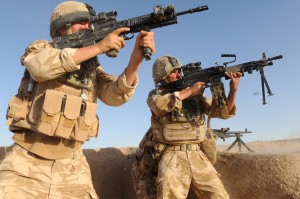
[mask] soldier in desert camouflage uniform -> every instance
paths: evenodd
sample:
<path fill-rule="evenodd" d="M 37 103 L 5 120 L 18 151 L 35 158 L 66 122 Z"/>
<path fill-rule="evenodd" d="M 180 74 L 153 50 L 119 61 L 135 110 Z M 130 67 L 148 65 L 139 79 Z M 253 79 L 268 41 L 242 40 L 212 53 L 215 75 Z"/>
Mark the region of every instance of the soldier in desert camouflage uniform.
<path fill-rule="evenodd" d="M 155 198 L 155 194 L 151 193 L 151 196 L 146 197 L 146 187 L 153 186 L 153 180 L 145 180 L 150 172 L 150 179 L 153 179 L 155 167 L 153 165 L 157 164 L 157 176 L 156 180 L 157 192 L 156 198 L 168 198 L 172 199 L 179 198 L 187 198 L 190 189 L 200 198 L 204 197 L 213 199 L 220 198 L 225 199 L 229 197 L 217 172 L 210 161 L 214 161 L 209 154 L 205 155 L 201 144 L 207 140 L 205 115 L 212 118 L 219 118 L 226 119 L 235 115 L 235 98 L 241 73 L 227 73 L 226 75 L 231 79 L 230 84 L 230 90 L 228 96 L 223 103 L 218 103 L 219 101 L 214 94 L 218 92 L 225 96 L 225 91 L 223 85 L 211 89 L 214 98 L 210 99 L 203 96 L 205 86 L 205 82 L 198 82 L 188 88 L 172 93 L 158 89 L 152 90 L 149 94 L 147 101 L 152 113 L 151 122 L 151 132 L 147 132 L 140 145 L 137 156 L 137 164 L 133 170 L 133 178 L 138 198 Z M 171 83 L 181 78 L 181 70 L 182 64 L 178 59 L 172 56 L 164 56 L 157 59 L 153 66 L 153 78 L 156 85 L 160 84 Z M 152 145 L 151 150 L 145 150 L 145 147 Z M 140 184 L 146 184 L 146 186 L 137 186 Z M 144 158 L 150 154 L 151 158 Z M 146 140 L 149 144 L 143 144 Z"/>
<path fill-rule="evenodd" d="M 54 198 L 98 198 L 92 183 L 90 168 L 82 151 L 83 143 L 98 134 L 99 121 L 96 112 L 98 99 L 110 106 L 119 106 L 131 100 L 138 82 L 137 72 L 143 60 L 143 51 L 141 46 L 148 47 L 155 53 L 154 36 L 153 32 L 141 31 L 138 35 L 128 64 L 122 74 L 117 78 L 106 73 L 101 66 L 89 67 L 87 63 L 100 54 L 104 54 L 110 50 L 120 51 L 125 45 L 125 40 L 118 35 L 129 30 L 129 28 L 118 28 L 97 43 L 86 47 L 58 49 L 52 47 L 49 42 L 40 40 L 32 43 L 27 47 L 20 63 L 26 67 L 18 92 L 10 101 L 7 113 L 7 124 L 13 133 L 14 144 L 9 150 L 0 165 L 0 198 Z M 68 1 L 60 4 L 55 8 L 51 16 L 50 33 L 52 38 L 67 35 L 89 29 L 89 18 L 96 13 L 89 5 L 80 2 Z"/>
<path fill-rule="evenodd" d="M 136 160 L 137 160 L 132 166 L 131 172 L 134 188 L 136 193 L 137 199 L 155 199 L 157 194 L 156 193 L 156 183 L 155 185 L 157 175 L 158 165 L 158 157 L 156 160 L 153 156 L 152 149 L 153 149 L 152 132 L 152 128 L 149 128 L 148 130 L 142 139 L 136 152 Z"/>

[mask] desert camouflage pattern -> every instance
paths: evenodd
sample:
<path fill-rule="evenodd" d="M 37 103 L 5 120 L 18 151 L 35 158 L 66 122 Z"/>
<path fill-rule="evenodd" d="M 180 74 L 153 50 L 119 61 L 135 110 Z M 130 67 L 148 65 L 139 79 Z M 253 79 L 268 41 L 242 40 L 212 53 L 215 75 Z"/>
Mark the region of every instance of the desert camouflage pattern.
<path fill-rule="evenodd" d="M 139 170 L 140 170 L 144 173 L 157 173 L 157 163 L 158 165 L 160 155 L 162 154 L 165 148 L 165 145 L 157 142 L 153 141 L 153 131 L 151 127 L 150 127 L 140 142 L 139 147 L 136 151 L 136 162 Z"/>
<path fill-rule="evenodd" d="M 208 159 L 200 149 L 199 145 L 192 144 L 188 145 L 175 145 L 177 146 L 168 145 L 165 150 L 158 165 L 154 166 L 151 172 L 145 171 L 137 163 L 133 164 L 131 171 L 132 178 L 137 199 L 145 199 L 168 198 L 172 199 L 175 198 L 187 198 L 190 191 L 199 198 L 221 199 L 225 199 L 229 198 L 228 194 L 223 185 L 219 175 Z"/>
<path fill-rule="evenodd" d="M 91 15 L 89 12 L 90 6 L 86 4 L 80 2 L 72 1 L 67 1 L 59 4 L 53 11 L 51 15 L 50 24 L 50 34 L 52 38 L 55 37 L 59 36 L 59 34 L 55 32 L 64 25 L 69 24 L 73 22 L 83 21 L 84 20 L 88 20 Z M 71 29 L 68 33 L 68 35 L 72 33 Z"/>
<path fill-rule="evenodd" d="M 157 89 L 149 92 L 147 103 L 152 112 L 151 121 L 151 126 L 153 130 L 153 141 L 157 143 L 161 143 L 166 146 L 163 152 L 159 158 L 156 181 L 157 193 L 157 199 L 172 199 L 179 198 L 183 199 L 188 197 L 189 191 L 191 191 L 199 198 L 222 199 L 229 199 L 228 194 L 224 187 L 220 177 L 210 161 L 201 149 L 201 143 L 208 139 L 206 132 L 207 130 L 205 115 L 209 118 L 219 118 L 226 119 L 235 115 L 236 107 L 233 108 L 231 112 L 227 111 L 226 104 L 215 98 L 219 96 L 219 90 L 215 89 L 213 99 L 202 96 L 196 96 L 190 102 L 195 109 L 191 109 L 184 104 L 187 102 L 179 100 L 179 92 L 167 93 L 162 90 Z M 175 133 L 169 135 L 176 135 L 171 139 L 167 137 L 166 128 L 169 128 L 170 123 L 170 130 Z M 139 179 L 142 184 L 149 184 L 149 179 L 146 182 L 145 175 Z M 184 128 L 184 125 L 195 128 L 192 131 Z M 141 186 L 136 189 L 144 190 L 146 186 Z M 188 115 L 194 115 L 191 120 Z M 191 137 L 186 134 L 194 135 L 196 137 Z M 216 150 L 213 146 L 211 149 Z M 139 172 L 144 173 L 141 169 Z M 147 193 L 145 190 L 143 193 Z"/>
<path fill-rule="evenodd" d="M 223 82 L 220 83 L 220 84 L 212 86 L 211 88 L 210 86 L 210 90 L 212 95 L 213 104 L 216 104 L 214 105 L 221 107 L 219 106 L 226 105 L 227 103 L 227 98 L 225 92 L 225 90 Z M 222 112 L 220 113 L 224 115 L 224 112 Z M 226 118 L 226 116 L 221 116 L 224 118 Z M 225 114 L 226 115 L 226 111 Z"/>
<path fill-rule="evenodd" d="M 152 128 L 150 127 L 145 134 L 140 142 L 139 147 L 136 151 L 136 162 L 132 166 L 131 171 L 131 175 L 137 199 L 156 199 L 156 184 L 157 172 L 158 168 L 157 168 L 159 160 L 155 158 L 154 144 L 152 140 L 153 134 Z"/>
<path fill-rule="evenodd" d="M 223 185 L 219 175 L 213 166 L 207 158 L 203 153 L 198 147 L 191 147 L 192 150 L 179 150 L 177 149 L 171 150 L 167 148 L 162 156 L 158 166 L 157 189 L 157 198 L 162 199 L 187 198 L 190 188 L 191 188 L 198 198 L 223 199 L 228 199 L 229 197 Z"/>
<path fill-rule="evenodd" d="M 165 93 L 160 90 L 152 90 L 149 94 L 147 101 L 147 103 L 150 108 L 152 113 L 151 120 L 151 125 L 153 129 L 153 139 L 159 142 L 170 144 L 191 144 L 189 143 L 197 144 L 206 139 L 206 130 L 205 115 L 209 115 L 213 118 L 219 118 L 226 119 L 231 117 L 235 115 L 235 106 L 229 114 L 225 105 L 216 105 L 213 100 L 207 97 L 203 96 L 197 96 L 196 99 L 199 109 L 197 117 L 199 117 L 202 119 L 195 122 L 188 121 L 180 124 L 172 119 L 172 114 L 175 112 L 180 112 L 183 108 L 183 102 L 178 97 L 178 92 L 172 93 Z M 167 140 L 164 134 L 167 126 L 166 121 L 175 121 L 169 124 L 173 125 L 172 129 L 178 129 L 178 134 L 182 137 L 174 137 L 174 141 L 170 140 L 171 139 Z M 198 136 L 189 140 L 187 135 L 183 132 L 186 132 L 191 129 L 191 132 L 189 136 L 193 136 L 196 131 Z M 185 126 L 191 127 L 186 129 Z M 181 130 L 179 126 L 183 126 Z"/>
<path fill-rule="evenodd" d="M 156 199 L 157 193 L 156 186 L 156 182 L 157 174 L 155 173 L 145 173 L 142 171 L 140 169 L 137 164 L 133 164 L 131 170 L 131 174 L 133 182 L 134 188 L 136 195 L 137 199 Z"/>
<path fill-rule="evenodd" d="M 26 49 L 24 54 L 21 58 L 21 62 L 29 72 L 32 79 L 35 80 L 33 91 L 28 94 L 28 81 L 22 81 L 19 93 L 10 100 L 6 123 L 12 132 L 16 132 L 13 139 L 20 145 L 33 153 L 48 159 L 59 159 L 70 153 L 75 149 L 80 147 L 82 143 L 98 135 L 98 131 L 100 124 L 100 119 L 96 116 L 97 106 L 97 99 L 110 106 L 119 106 L 129 101 L 134 94 L 138 80 L 137 76 L 132 86 L 127 86 L 126 81 L 125 71 L 118 77 L 107 74 L 100 65 L 95 70 L 85 71 L 80 71 L 85 69 L 75 63 L 72 58 L 77 49 L 75 48 L 66 48 L 62 50 L 53 48 L 48 41 L 42 40 L 37 40 L 29 45 Z M 85 72 L 88 80 L 85 88 L 81 86 L 78 76 L 80 72 Z M 81 113 L 81 108 L 84 103 L 86 107 L 83 116 Z M 62 102 L 66 95 L 66 100 L 63 107 Z M 64 107 L 64 111 L 60 110 Z M 48 137 L 55 137 L 53 139 Z"/>
<path fill-rule="evenodd" d="M 4 180 L 0 180 L 0 198 L 3 199 L 59 199 L 72 199 L 76 198 L 85 199 L 94 199 L 98 198 L 92 183 L 90 169 L 85 157 L 82 152 L 82 150 L 79 150 L 62 159 L 54 160 L 49 160 L 36 156 L 19 146 L 15 144 L 8 151 L 5 158 L 2 161 L 0 165 L 0 179 L 6 179 Z"/>
<path fill-rule="evenodd" d="M 174 70 L 179 69 L 181 69 L 182 65 L 181 61 L 176 58 L 172 56 L 163 56 L 159 58 L 155 60 L 155 61 L 152 68 L 152 76 L 155 83 L 158 83 L 164 80 L 168 74 Z"/>

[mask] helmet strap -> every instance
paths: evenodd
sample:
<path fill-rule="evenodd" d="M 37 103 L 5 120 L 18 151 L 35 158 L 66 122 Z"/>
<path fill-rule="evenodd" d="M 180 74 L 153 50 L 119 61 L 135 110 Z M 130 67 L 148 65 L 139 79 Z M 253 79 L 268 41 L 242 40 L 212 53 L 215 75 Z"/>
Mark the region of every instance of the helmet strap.
<path fill-rule="evenodd" d="M 165 84 L 170 83 L 166 78 L 167 77 L 164 77 L 161 82 L 161 84 Z"/>

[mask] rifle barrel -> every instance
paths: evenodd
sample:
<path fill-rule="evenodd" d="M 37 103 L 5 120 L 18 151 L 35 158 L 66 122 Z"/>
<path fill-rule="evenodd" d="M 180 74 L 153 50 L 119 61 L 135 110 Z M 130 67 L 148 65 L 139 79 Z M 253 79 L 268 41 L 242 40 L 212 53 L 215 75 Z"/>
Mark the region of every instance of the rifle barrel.
<path fill-rule="evenodd" d="M 204 5 L 206 6 L 202 6 L 191 9 L 184 11 L 176 13 L 176 16 L 178 16 L 190 13 L 191 14 L 195 12 L 199 12 L 203 11 L 208 10 L 208 6 Z"/>
<path fill-rule="evenodd" d="M 253 133 L 250 131 L 229 131 L 225 133 L 229 135 L 230 134 L 240 134 Z"/>
<path fill-rule="evenodd" d="M 284 57 L 281 55 L 276 56 L 269 59 L 271 60 L 274 60 L 281 59 Z"/>

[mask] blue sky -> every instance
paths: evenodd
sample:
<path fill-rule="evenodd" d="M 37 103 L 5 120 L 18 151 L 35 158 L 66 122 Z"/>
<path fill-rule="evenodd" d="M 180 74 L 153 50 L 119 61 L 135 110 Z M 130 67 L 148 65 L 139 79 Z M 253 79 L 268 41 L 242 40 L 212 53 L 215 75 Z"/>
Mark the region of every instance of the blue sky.
<path fill-rule="evenodd" d="M 178 57 L 184 64 L 201 61 L 203 68 L 214 66 L 216 62 L 220 64 L 229 59 L 220 58 L 222 53 L 233 53 L 237 55 L 236 64 L 260 59 L 264 51 L 268 57 L 283 55 L 283 59 L 275 61 L 273 66 L 265 68 L 265 74 L 272 91 L 276 95 L 266 98 L 268 105 L 262 105 L 260 78 L 259 73 L 255 72 L 251 75 L 246 74 L 241 80 L 236 101 L 237 105 L 237 116 L 228 120 L 213 119 L 212 128 L 230 127 L 233 131 L 248 129 L 253 134 L 247 134 L 242 138 L 245 142 L 274 140 L 300 137 L 299 103 L 300 69 L 299 61 L 300 43 L 300 27 L 299 23 L 300 15 L 300 1 L 296 0 L 281 1 L 277 0 L 255 0 L 249 1 L 229 0 L 225 1 L 201 0 L 188 1 L 178 0 L 169 1 L 169 0 L 142 1 L 137 0 L 123 1 L 112 0 L 105 1 L 88 0 L 84 2 L 93 6 L 97 13 L 102 12 L 108 12 L 114 10 L 118 12 L 118 20 L 122 20 L 151 13 L 154 6 L 173 4 L 177 12 L 204 5 L 209 7 L 208 11 L 178 17 L 178 24 L 158 29 L 154 29 L 157 53 L 153 55 L 151 61 L 144 61 L 139 73 L 140 81 L 133 99 L 122 107 L 109 107 L 99 101 L 98 112 L 101 124 L 98 138 L 85 143 L 84 148 L 123 147 L 136 147 L 150 125 L 150 112 L 145 101 L 149 91 L 154 88 L 151 72 L 153 61 L 163 55 L 172 55 Z M 51 40 L 49 33 L 49 23 L 52 10 L 62 1 L 56 0 L 47 1 L 31 0 L 22 1 L 18 0 L 0 1 L 0 14 L 2 26 L 0 34 L 1 50 L 0 59 L 2 63 L 0 86 L 2 92 L 0 100 L 0 131 L 1 135 L 0 146 L 7 146 L 12 144 L 12 135 L 5 124 L 5 117 L 8 101 L 17 91 L 24 69 L 20 62 L 20 57 L 28 44 L 37 39 Z M 124 69 L 128 62 L 134 44 L 135 38 L 126 42 L 126 46 L 122 49 L 117 58 L 109 58 L 104 55 L 99 56 L 100 63 L 108 73 L 118 76 Z M 229 138 L 225 143 L 232 143 L 235 138 Z M 211 96 L 208 88 L 204 95 Z M 228 87 L 229 81 L 224 80 L 224 84 Z M 217 143 L 224 144 L 221 140 Z"/>

